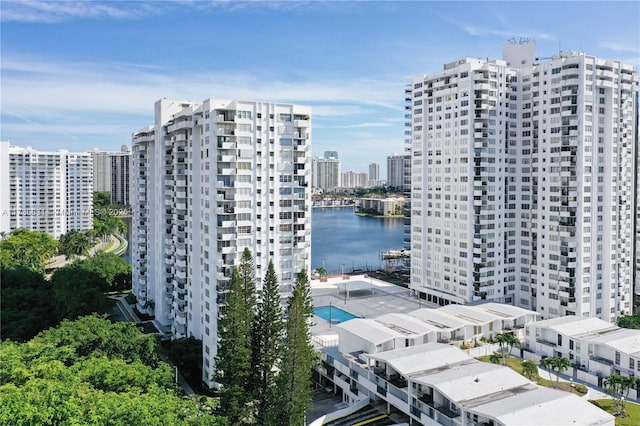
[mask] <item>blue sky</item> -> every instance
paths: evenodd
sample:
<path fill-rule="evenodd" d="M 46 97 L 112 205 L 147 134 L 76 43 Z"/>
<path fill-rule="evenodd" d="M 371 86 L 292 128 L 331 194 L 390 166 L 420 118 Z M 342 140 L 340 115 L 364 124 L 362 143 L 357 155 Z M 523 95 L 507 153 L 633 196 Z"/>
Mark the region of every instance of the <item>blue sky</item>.
<path fill-rule="evenodd" d="M 382 176 L 386 175 L 386 156 L 404 150 L 404 88 L 412 76 L 441 70 L 443 64 L 466 56 L 500 58 L 503 44 L 512 38 L 535 38 L 539 57 L 551 56 L 561 50 L 575 50 L 640 66 L 640 2 L 453 2 L 288 1 L 284 2 L 190 1 L 1 1 L 1 140 L 45 150 L 66 149 L 80 151 L 95 148 L 118 150 L 121 144 L 130 142 L 131 133 L 153 122 L 153 103 L 160 98 L 201 101 L 209 97 L 269 100 L 311 105 L 314 111 L 313 154 L 319 156 L 326 150 L 337 150 L 343 161 L 343 171 L 368 171 L 369 162 L 380 163 Z"/>

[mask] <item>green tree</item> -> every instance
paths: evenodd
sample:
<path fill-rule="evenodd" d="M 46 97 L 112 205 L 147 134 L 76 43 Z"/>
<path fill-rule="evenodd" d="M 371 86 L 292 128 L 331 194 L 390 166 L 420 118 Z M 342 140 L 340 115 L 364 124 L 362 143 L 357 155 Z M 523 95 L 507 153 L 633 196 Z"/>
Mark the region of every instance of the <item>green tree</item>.
<path fill-rule="evenodd" d="M 54 256 L 59 242 L 46 233 L 38 231 L 31 231 L 21 228 L 15 230 L 7 237 L 0 242 L 0 266 L 4 267 L 17 266 L 21 266 L 36 271 L 44 271 L 46 265 L 50 258 Z"/>
<path fill-rule="evenodd" d="M 555 386 L 557 389 L 559 382 L 560 374 L 564 371 L 571 367 L 571 363 L 569 359 L 559 356 L 554 357 L 545 359 L 545 360 L 550 359 L 547 362 L 549 367 L 556 372 L 556 379 Z"/>
<path fill-rule="evenodd" d="M 2 339 L 9 339 L 22 342 L 29 340 L 41 331 L 57 323 L 54 313 L 54 309 L 52 301 L 52 287 L 50 282 L 46 280 L 43 274 L 22 266 L 0 267 L 0 335 Z"/>
<path fill-rule="evenodd" d="M 10 342 L 0 342 L 0 367 L 0 424 L 5 425 L 133 425 L 223 425 L 224 419 L 211 415 L 216 405 L 205 397 L 193 398 L 182 397 L 172 383 L 172 372 L 168 365 L 158 360 L 156 337 L 144 334 L 132 323 L 112 323 L 104 318 L 93 316 L 73 321 L 65 321 L 60 326 L 46 331 L 25 344 Z"/>
<path fill-rule="evenodd" d="M 500 353 L 502 357 L 502 363 L 507 366 L 509 356 L 511 355 L 511 351 L 514 346 L 519 346 L 520 344 L 519 340 L 511 333 L 500 333 L 495 336 L 494 341 L 498 343 L 500 348 Z"/>
<path fill-rule="evenodd" d="M 284 348 L 279 370 L 278 381 L 278 399 L 277 404 L 279 424 L 295 426 L 303 424 L 306 413 L 311 405 L 312 391 L 312 369 L 316 359 L 311 340 L 310 328 L 313 315 L 313 308 L 310 285 L 306 270 L 302 269 L 298 276 L 286 310 Z"/>
<path fill-rule="evenodd" d="M 106 209 L 111 203 L 111 195 L 109 191 L 97 191 L 93 193 L 93 206 L 94 210 L 96 210 L 98 214 L 103 213 L 97 210 L 101 209 Z"/>
<path fill-rule="evenodd" d="M 53 286 L 52 295 L 53 302 L 55 306 L 55 311 L 58 319 L 74 319 L 80 316 L 87 315 L 94 313 L 106 313 L 111 312 L 115 302 L 103 293 L 108 290 L 105 280 L 100 277 L 96 272 L 89 270 L 83 268 L 82 263 L 77 262 L 58 269 L 53 273 L 51 280 Z"/>
<path fill-rule="evenodd" d="M 618 373 L 614 373 L 606 378 L 604 382 L 606 392 L 614 399 L 614 404 L 616 411 L 615 416 L 620 417 L 627 417 L 625 401 L 628 397 L 630 389 L 637 384 L 637 378 L 633 376 L 623 376 Z"/>
<path fill-rule="evenodd" d="M 128 362 L 140 361 L 146 365 L 156 366 L 160 360 L 158 353 L 158 344 L 155 336 L 142 334 L 140 330 L 135 324 L 127 322 L 112 322 L 103 315 L 90 315 L 79 318 L 74 321 L 64 320 L 56 327 L 45 331 L 36 336 L 31 342 L 38 348 L 47 348 L 48 355 L 67 364 L 91 357 L 105 356 L 111 359 L 122 359 Z"/>
<path fill-rule="evenodd" d="M 131 289 L 132 281 L 132 265 L 113 253 L 98 253 L 92 257 L 74 262 L 75 265 L 85 271 L 95 273 L 100 279 L 100 287 L 105 291 L 122 291 Z"/>
<path fill-rule="evenodd" d="M 252 396 L 247 393 L 249 378 L 251 371 L 251 323 L 247 321 L 248 316 L 239 268 L 233 270 L 230 287 L 226 300 L 226 305 L 220 317 L 218 329 L 218 351 L 216 359 L 216 374 L 215 379 L 221 386 L 220 396 L 221 410 L 222 414 L 227 417 L 232 424 L 239 424 L 247 414 L 247 404 Z"/>
<path fill-rule="evenodd" d="M 632 315 L 624 315 L 619 317 L 617 324 L 619 327 L 631 329 L 640 329 L 640 313 L 636 313 Z"/>
<path fill-rule="evenodd" d="M 258 405 L 257 424 L 264 425 L 278 424 L 278 419 L 273 417 L 274 408 L 272 404 L 275 399 L 276 387 L 276 378 L 275 367 L 282 356 L 282 340 L 284 332 L 282 317 L 282 308 L 280 298 L 280 290 L 273 262 L 270 260 L 263 282 L 262 298 L 258 303 L 256 318 L 253 328 L 252 337 L 253 341 L 252 346 L 253 352 L 251 369 L 254 376 L 250 383 L 256 383 L 254 388 L 255 394 L 254 399 L 259 401 Z"/>
<path fill-rule="evenodd" d="M 86 256 L 91 246 L 89 239 L 85 233 L 72 229 L 60 237 L 58 249 L 59 253 L 63 254 L 68 258 L 72 258 L 76 256 Z"/>
<path fill-rule="evenodd" d="M 240 265 L 237 267 L 241 284 L 244 301 L 246 307 L 247 319 L 249 323 L 253 322 L 256 313 L 257 299 L 256 300 L 255 268 L 251 253 L 249 249 L 245 248 L 242 255 Z"/>
<path fill-rule="evenodd" d="M 540 362 L 540 365 L 545 369 L 546 369 L 549 375 L 549 380 L 552 381 L 552 374 L 553 368 L 552 366 L 553 358 L 547 358 L 542 358 Z"/>
<path fill-rule="evenodd" d="M 526 377 L 530 379 L 535 379 L 538 375 L 538 369 L 536 365 L 533 361 L 529 360 L 523 360 L 521 364 L 522 366 L 522 374 Z"/>

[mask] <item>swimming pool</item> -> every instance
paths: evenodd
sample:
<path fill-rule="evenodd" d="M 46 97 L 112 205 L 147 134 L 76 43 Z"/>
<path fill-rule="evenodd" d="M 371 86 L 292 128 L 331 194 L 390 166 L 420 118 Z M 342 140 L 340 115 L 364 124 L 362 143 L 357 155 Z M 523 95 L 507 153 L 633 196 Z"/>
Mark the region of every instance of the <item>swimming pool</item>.
<path fill-rule="evenodd" d="M 328 306 L 322 306 L 314 308 L 313 311 L 315 315 L 327 321 L 329 321 L 333 324 L 336 324 L 347 321 L 351 319 L 357 318 L 359 317 L 348 312 L 334 306 L 330 305 Z"/>

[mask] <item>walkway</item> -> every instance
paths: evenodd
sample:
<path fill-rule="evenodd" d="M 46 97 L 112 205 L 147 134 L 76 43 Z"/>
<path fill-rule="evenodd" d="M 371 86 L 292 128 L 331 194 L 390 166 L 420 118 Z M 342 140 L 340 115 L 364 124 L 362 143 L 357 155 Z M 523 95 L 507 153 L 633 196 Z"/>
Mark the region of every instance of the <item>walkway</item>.
<path fill-rule="evenodd" d="M 121 243 L 121 239 L 115 235 L 110 235 L 109 239 L 103 243 L 102 241 L 89 249 L 89 256 L 94 256 L 98 251 L 105 250 L 102 252 L 108 253 L 113 252 L 117 250 Z M 52 258 L 54 260 L 46 265 L 47 270 L 57 269 L 67 265 L 67 264 L 71 263 L 77 259 L 85 259 L 87 256 L 80 256 L 69 259 L 64 255 L 60 255 Z"/>

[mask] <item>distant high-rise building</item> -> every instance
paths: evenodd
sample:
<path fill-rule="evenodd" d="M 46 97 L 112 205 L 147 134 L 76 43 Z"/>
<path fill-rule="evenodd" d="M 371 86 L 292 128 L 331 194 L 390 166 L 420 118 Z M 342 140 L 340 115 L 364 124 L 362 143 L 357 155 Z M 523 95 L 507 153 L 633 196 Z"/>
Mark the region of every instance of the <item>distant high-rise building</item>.
<path fill-rule="evenodd" d="M 341 187 L 341 160 L 337 159 L 337 152 L 333 151 L 326 151 L 325 158 L 314 157 L 312 164 L 312 177 L 313 175 L 312 184 L 313 188 L 317 188 L 329 191 Z M 335 153 L 336 155 L 327 157 L 326 154 L 329 152 Z"/>
<path fill-rule="evenodd" d="M 203 341 L 203 381 L 212 387 L 217 350 L 219 314 L 229 288 L 231 275 L 246 247 L 250 250 L 254 259 L 257 288 L 260 292 L 269 261 L 273 261 L 282 292 L 289 292 L 301 270 L 310 271 L 311 229 L 310 215 L 311 205 L 311 111 L 309 107 L 269 102 L 208 99 L 202 102 L 182 102 L 163 99 L 155 103 L 155 123 L 133 134 L 132 185 L 132 232 L 133 288 L 139 311 L 155 316 L 156 322 L 174 338 L 193 336 Z"/>
<path fill-rule="evenodd" d="M 409 190 L 411 186 L 411 155 L 400 155 L 394 154 L 387 157 L 387 185 L 392 188 L 400 190 Z"/>
<path fill-rule="evenodd" d="M 92 172 L 92 159 L 90 153 L 73 153 L 63 150 L 52 152 L 37 151 L 29 147 L 24 148 L 11 145 L 7 142 L 0 142 L 0 218 L 0 232 L 10 232 L 18 228 L 45 232 L 57 239 L 71 229 L 81 231 L 92 229 L 93 225 Z"/>
<path fill-rule="evenodd" d="M 380 168 L 379 164 L 375 163 L 370 163 L 369 165 L 368 186 L 371 187 L 375 187 L 380 186 L 382 185 L 382 181 L 380 179 Z"/>
<path fill-rule="evenodd" d="M 563 52 L 547 60 L 537 60 L 534 43 L 506 44 L 502 60 L 462 59 L 445 65 L 443 70 L 414 77 L 407 96 L 411 133 L 410 143 L 413 157 L 411 235 L 412 274 L 410 288 L 429 301 L 441 304 L 494 300 L 536 310 L 545 318 L 569 315 L 598 317 L 613 322 L 617 316 L 631 312 L 633 272 L 633 231 L 637 214 L 632 203 L 637 196 L 637 156 L 638 75 L 635 68 L 615 60 L 605 60 L 581 53 Z"/>
<path fill-rule="evenodd" d="M 119 204 L 130 204 L 130 181 L 129 183 L 130 170 L 131 152 L 126 144 L 122 145 L 121 152 L 107 152 L 95 150 L 91 152 L 94 166 L 93 171 L 94 176 L 93 181 L 93 188 L 94 192 L 109 192 L 111 195 L 111 202 Z"/>
<path fill-rule="evenodd" d="M 342 188 L 366 188 L 368 183 L 368 177 L 367 173 L 361 172 L 354 172 L 350 171 L 342 174 Z"/>
<path fill-rule="evenodd" d="M 338 159 L 338 151 L 325 151 L 324 154 L 324 159 Z"/>

